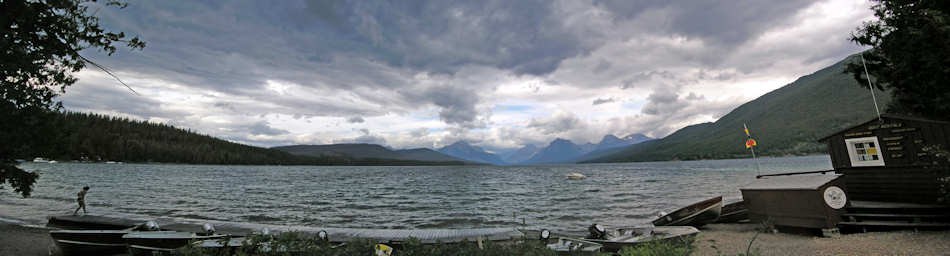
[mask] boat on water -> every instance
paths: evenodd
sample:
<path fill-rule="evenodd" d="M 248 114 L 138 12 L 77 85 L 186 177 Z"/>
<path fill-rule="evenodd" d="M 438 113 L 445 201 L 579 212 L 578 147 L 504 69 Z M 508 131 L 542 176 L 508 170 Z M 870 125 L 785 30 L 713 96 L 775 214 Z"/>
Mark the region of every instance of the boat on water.
<path fill-rule="evenodd" d="M 739 201 L 730 203 L 723 206 L 720 216 L 715 223 L 735 223 L 749 220 L 748 210 L 744 202 L 745 201 Z"/>
<path fill-rule="evenodd" d="M 126 250 L 126 243 L 123 237 L 129 233 L 152 230 L 158 230 L 158 226 L 153 221 L 148 223 L 125 229 L 107 230 L 51 230 L 49 233 L 54 242 L 60 249 L 63 255 L 106 255 L 120 253 Z"/>
<path fill-rule="evenodd" d="M 41 157 L 37 157 L 33 159 L 33 162 L 36 163 L 47 163 L 51 162 L 47 159 Z"/>
<path fill-rule="evenodd" d="M 655 227 L 649 226 L 644 227 L 620 228 L 615 231 L 608 232 L 601 227 L 596 227 L 592 226 L 591 236 L 579 240 L 602 245 L 601 252 L 616 252 L 625 247 L 635 247 L 649 242 L 660 241 L 670 242 L 678 244 L 681 243 L 685 244 L 691 239 L 695 237 L 700 231 L 694 227 L 690 226 L 659 226 Z"/>
<path fill-rule="evenodd" d="M 583 174 L 579 173 L 571 173 L 567 175 L 567 179 L 574 180 L 582 180 L 587 178 L 588 177 Z"/>
<path fill-rule="evenodd" d="M 718 196 L 682 208 L 668 214 L 661 214 L 661 216 L 652 222 L 656 226 L 687 226 L 700 227 L 707 224 L 715 222 L 720 216 L 722 212 L 722 196 Z"/>

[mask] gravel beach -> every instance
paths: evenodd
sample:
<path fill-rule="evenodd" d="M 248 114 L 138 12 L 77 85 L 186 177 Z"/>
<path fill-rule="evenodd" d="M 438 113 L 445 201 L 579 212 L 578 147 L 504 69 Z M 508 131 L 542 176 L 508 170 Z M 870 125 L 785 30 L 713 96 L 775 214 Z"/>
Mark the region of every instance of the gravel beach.
<path fill-rule="evenodd" d="M 778 233 L 760 233 L 752 245 L 753 249 L 758 248 L 761 255 L 950 255 L 950 231 L 894 231 L 892 232 L 876 232 L 842 235 L 835 237 L 817 237 L 801 235 Z M 735 255 L 739 253 L 745 253 L 750 240 L 755 236 L 758 224 L 712 224 L 703 228 L 697 239 L 695 255 Z"/>
<path fill-rule="evenodd" d="M 34 227 L 28 227 L 4 222 L 0 222 L 0 256 L 36 256 L 59 255 L 53 242 L 49 235 L 49 229 Z"/>

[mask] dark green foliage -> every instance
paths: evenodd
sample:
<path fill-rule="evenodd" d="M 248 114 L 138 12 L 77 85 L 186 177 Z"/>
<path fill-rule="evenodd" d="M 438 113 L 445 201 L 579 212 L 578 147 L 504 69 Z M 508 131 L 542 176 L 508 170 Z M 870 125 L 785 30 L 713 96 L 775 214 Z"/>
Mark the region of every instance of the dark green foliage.
<path fill-rule="evenodd" d="M 145 162 L 201 164 L 243 164 L 266 165 L 394 165 L 461 164 L 461 162 L 430 162 L 384 159 L 354 159 L 343 156 L 300 156 L 273 149 L 261 148 L 227 141 L 181 129 L 169 125 L 94 114 L 67 112 L 58 113 L 50 119 L 50 124 L 58 129 L 46 134 L 49 142 L 42 146 L 21 150 L 18 157 L 31 160 L 33 156 L 42 156 L 54 159 L 67 160 Z"/>
<path fill-rule="evenodd" d="M 13 187 L 15 192 L 20 194 L 25 197 L 30 196 L 32 189 L 32 185 L 39 176 L 37 173 L 24 171 L 9 163 L 0 163 L 0 189 L 3 189 L 2 184 L 9 182 L 11 187 Z"/>
<path fill-rule="evenodd" d="M 82 56 L 78 53 L 86 48 L 104 51 L 110 55 L 117 50 L 115 44 L 124 44 L 133 49 L 144 49 L 145 43 L 136 37 L 129 39 L 124 34 L 106 31 L 99 26 L 98 18 L 87 13 L 89 6 L 97 0 L 54 0 L 46 1 L 2 0 L 0 6 L 0 52 L 0 107 L 0 185 L 8 181 L 22 196 L 28 196 L 36 177 L 12 165 L 12 156 L 25 150 L 35 150 L 36 145 L 46 145 L 46 136 L 51 129 L 48 118 L 61 106 L 53 100 L 60 93 L 65 92 L 65 88 L 77 80 L 71 73 L 81 71 L 87 63 L 105 69 Z M 107 6 L 125 7 L 125 3 L 114 1 L 104 1 Z"/>
<path fill-rule="evenodd" d="M 743 131 L 743 123 L 747 124 L 758 145 L 755 149 L 758 156 L 781 156 L 826 153 L 826 146 L 816 140 L 840 130 L 872 119 L 876 116 L 869 90 L 861 87 L 848 75 L 843 73 L 846 63 L 860 62 L 859 56 L 851 56 L 841 62 L 798 79 L 794 82 L 740 106 L 713 123 L 705 123 L 685 127 L 662 139 L 640 143 L 606 156 L 596 159 L 591 162 L 615 162 L 744 158 L 751 157 L 749 150 L 745 148 L 746 135 Z M 879 104 L 889 103 L 890 96 L 877 90 Z"/>
<path fill-rule="evenodd" d="M 880 89 L 889 91 L 894 99 L 886 111 L 908 115 L 913 115 L 940 120 L 950 120 L 950 61 L 950 1 L 940 0 L 890 0 L 877 2 L 872 8 L 879 20 L 864 23 L 852 35 L 851 40 L 860 45 L 875 47 L 864 53 L 870 76 L 876 80 L 874 85 Z M 847 71 L 865 88 L 868 86 L 863 66 L 858 62 L 848 65 Z"/>
<path fill-rule="evenodd" d="M 679 241 L 674 239 L 657 241 L 644 243 L 635 247 L 623 247 L 618 253 L 622 256 L 686 256 L 691 254 L 694 248 L 692 246 L 694 239 L 690 238 L 685 241 Z"/>

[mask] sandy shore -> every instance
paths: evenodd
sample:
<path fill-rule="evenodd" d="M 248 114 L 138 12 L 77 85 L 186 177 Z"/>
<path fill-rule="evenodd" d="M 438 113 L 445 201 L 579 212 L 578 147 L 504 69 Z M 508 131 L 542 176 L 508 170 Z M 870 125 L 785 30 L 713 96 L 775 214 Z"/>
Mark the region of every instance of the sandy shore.
<path fill-rule="evenodd" d="M 2 222 L 0 222 L 0 255 L 35 256 L 60 255 L 49 235 L 49 229 L 33 227 L 28 227 Z"/>
<path fill-rule="evenodd" d="M 950 231 L 896 231 L 894 232 L 875 232 L 843 235 L 827 238 L 780 233 L 776 234 L 766 233 L 759 234 L 751 247 L 760 249 L 761 255 L 950 255 Z M 755 236 L 758 225 L 754 224 L 713 224 L 703 228 L 697 239 L 695 255 L 735 255 L 739 253 L 745 253 L 750 240 Z"/>

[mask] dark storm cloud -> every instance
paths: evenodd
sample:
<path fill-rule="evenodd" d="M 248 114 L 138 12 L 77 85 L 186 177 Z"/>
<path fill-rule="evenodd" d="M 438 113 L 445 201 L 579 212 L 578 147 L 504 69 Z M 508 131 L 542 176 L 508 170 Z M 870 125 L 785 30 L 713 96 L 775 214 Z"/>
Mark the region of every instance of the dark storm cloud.
<path fill-rule="evenodd" d="M 592 105 L 598 105 L 602 104 L 609 103 L 616 101 L 616 99 L 612 98 L 607 98 L 601 99 L 603 98 L 596 98 L 592 103 Z"/>
<path fill-rule="evenodd" d="M 775 26 L 790 22 L 791 18 L 800 10 L 809 6 L 818 0 L 748 0 L 726 1 L 707 0 L 687 1 L 645 0 L 595 0 L 595 4 L 600 6 L 622 19 L 632 19 L 642 16 L 650 17 L 650 24 L 643 24 L 666 32 L 670 34 L 701 38 L 711 44 L 726 46 L 735 46 L 756 36 Z M 651 16 L 655 14 L 661 14 L 660 18 Z"/>
<path fill-rule="evenodd" d="M 426 89 L 422 94 L 409 96 L 419 102 L 430 102 L 440 108 L 439 116 L 442 121 L 448 124 L 458 125 L 462 127 L 471 128 L 484 127 L 485 124 L 478 119 L 480 114 L 475 105 L 479 102 L 478 94 L 471 90 L 457 86 L 437 86 Z"/>
<path fill-rule="evenodd" d="M 357 1 L 309 0 L 267 1 L 241 0 L 225 2 L 177 1 L 135 1 L 126 9 L 100 8 L 103 26 L 142 37 L 149 44 L 144 51 L 120 51 L 109 58 L 89 51 L 84 53 L 119 72 L 139 74 L 167 88 L 152 88 L 154 98 L 139 99 L 111 91 L 97 92 L 101 87 L 64 98 L 67 105 L 170 119 L 187 127 L 241 129 L 259 136 L 237 140 L 268 144 L 288 141 L 287 131 L 241 118 L 306 117 L 334 117 L 344 125 L 372 126 L 362 120 L 390 114 L 403 119 L 406 113 L 436 109 L 439 119 L 450 126 L 444 129 L 454 136 L 476 128 L 494 128 L 487 105 L 499 99 L 489 98 L 500 86 L 524 80 L 545 81 L 543 86 L 634 88 L 626 93 L 652 92 L 640 113 L 656 126 L 642 126 L 665 133 L 687 118 L 702 114 L 720 113 L 734 102 L 711 106 L 704 97 L 678 90 L 702 80 L 728 81 L 765 70 L 778 60 L 824 62 L 843 55 L 848 41 L 814 50 L 814 38 L 782 41 L 781 50 L 747 44 L 771 29 L 782 29 L 814 1 L 728 1 L 594 0 L 595 5 L 581 1 L 509 0 Z M 530 132 L 550 134 L 583 129 L 584 121 L 571 114 L 531 120 Z M 201 94 L 202 100 L 177 105 L 160 99 L 162 90 Z M 365 131 L 345 141 L 386 142 L 382 136 Z M 523 134 L 505 139 L 543 143 L 543 137 Z M 593 91 L 581 99 L 613 94 Z M 543 92 L 541 84 L 526 84 L 536 93 Z M 557 99 L 543 99 L 539 104 L 561 104 Z M 597 99 L 592 104 L 608 103 L 615 98 Z M 751 54 L 734 57 L 750 46 Z M 435 138 L 443 135 L 411 133 Z M 224 133 L 225 138 L 237 138 L 234 133 Z M 161 106 L 161 102 L 178 107 Z"/>
<path fill-rule="evenodd" d="M 605 60 L 601 60 L 598 64 L 598 65 L 593 68 L 592 71 L 593 73 L 598 74 L 603 72 L 609 69 L 611 65 L 611 64 L 609 61 Z"/>
<path fill-rule="evenodd" d="M 532 119 L 526 126 L 540 130 L 543 134 L 555 134 L 570 131 L 582 125 L 582 121 L 576 116 L 570 113 L 561 113 L 550 118 L 544 119 Z"/>
<path fill-rule="evenodd" d="M 242 128 L 246 129 L 248 134 L 255 135 L 269 135 L 271 136 L 287 134 L 289 133 L 288 131 L 271 127 L 267 121 L 260 121 L 241 127 Z"/>
<path fill-rule="evenodd" d="M 365 121 L 362 117 L 358 117 L 357 115 L 357 117 L 353 117 L 347 118 L 347 122 L 350 123 L 363 123 Z"/>
<path fill-rule="evenodd" d="M 678 93 L 674 90 L 659 89 L 661 90 L 656 90 L 648 96 L 647 101 L 648 101 L 643 107 L 641 111 L 642 113 L 650 115 L 657 115 L 668 114 L 677 110 L 682 107 L 686 107 L 686 104 L 681 104 Z"/>

